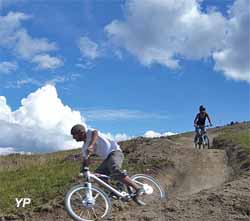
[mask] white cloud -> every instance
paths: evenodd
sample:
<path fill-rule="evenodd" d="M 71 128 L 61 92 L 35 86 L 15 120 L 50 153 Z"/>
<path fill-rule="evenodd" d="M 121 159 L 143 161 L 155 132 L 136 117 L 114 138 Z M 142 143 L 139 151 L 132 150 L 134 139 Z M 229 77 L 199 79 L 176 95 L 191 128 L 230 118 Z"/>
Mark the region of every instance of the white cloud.
<path fill-rule="evenodd" d="M 17 40 L 15 48 L 16 53 L 22 57 L 26 59 L 30 59 L 34 56 L 40 53 L 52 51 L 57 50 L 57 47 L 55 43 L 49 43 L 47 39 L 43 38 L 38 38 L 40 39 L 34 38 L 33 38 L 28 34 L 26 30 L 22 29 L 20 30 L 19 30 L 15 33 Z"/>
<path fill-rule="evenodd" d="M 0 146 L 0 155 L 6 155 L 15 153 L 17 152 L 13 149 L 15 148 L 10 147 L 6 147 L 2 148 Z"/>
<path fill-rule="evenodd" d="M 215 52 L 213 56 L 216 62 L 215 69 L 224 71 L 225 76 L 238 80 L 244 80 L 250 82 L 250 11 L 249 0 L 238 0 L 234 2 L 234 3 L 230 11 L 230 18 L 228 22 L 228 33 L 225 40 L 225 47 L 221 51 Z"/>
<path fill-rule="evenodd" d="M 1 73 L 6 74 L 8 74 L 14 71 L 16 71 L 16 70 L 18 66 L 16 62 L 8 62 L 4 61 L 6 62 L 1 62 L 0 65 L 0 75 Z"/>
<path fill-rule="evenodd" d="M 201 12 L 198 2 L 194 0 L 182 0 L 176 1 L 172 0 L 168 1 L 162 0 L 151 0 L 145 1 L 131 0 L 127 2 L 125 10 L 126 16 L 126 21 L 121 21 L 115 20 L 104 28 L 112 42 L 118 46 L 123 47 L 138 58 L 142 64 L 147 65 L 154 63 L 158 63 L 166 66 L 170 68 L 175 68 L 179 66 L 176 54 L 190 59 L 200 59 L 212 55 L 212 51 L 216 50 L 222 43 L 225 32 L 225 18 L 218 12 L 212 11 L 207 14 Z"/>
<path fill-rule="evenodd" d="M 181 0 L 177 1 L 173 0 L 150 0 L 146 1 L 134 0 L 128 0 L 125 6 L 125 20 L 115 20 L 106 26 L 105 30 L 110 40 L 116 47 L 125 49 L 132 54 L 137 57 L 142 64 L 147 66 L 156 63 L 172 68 L 176 68 L 180 67 L 178 58 L 191 59 L 199 60 L 213 57 L 216 62 L 216 70 L 223 70 L 228 77 L 245 80 L 249 79 L 249 0 L 236 0 L 230 14 L 232 18 L 228 19 L 219 12 L 214 9 L 207 12 L 200 11 L 200 0 Z"/>
<path fill-rule="evenodd" d="M 11 110 L 11 108 L 7 105 L 6 100 L 7 99 L 3 96 L 0 96 L 0 120 L 4 120 L 9 122 L 12 121 Z"/>
<path fill-rule="evenodd" d="M 177 133 L 170 132 L 166 132 L 162 133 L 156 132 L 152 130 L 150 130 L 146 132 L 145 133 L 143 136 L 143 137 L 150 138 L 154 138 L 158 137 L 167 136 L 175 135 Z"/>
<path fill-rule="evenodd" d="M 101 52 L 100 48 L 97 43 L 96 43 L 87 37 L 81 37 L 79 40 L 78 45 L 80 49 L 80 51 L 83 57 L 94 60 L 95 59 L 100 56 Z"/>
<path fill-rule="evenodd" d="M 59 58 L 53 57 L 46 53 L 57 50 L 58 48 L 54 42 L 50 42 L 45 38 L 34 38 L 28 34 L 27 30 L 22 26 L 22 22 L 26 20 L 32 18 L 24 13 L 16 12 L 10 12 L 5 16 L 0 16 L 0 47 L 5 48 L 9 50 L 18 57 L 28 61 L 38 63 L 38 67 L 44 69 L 56 68 L 62 65 L 62 62 Z"/>
<path fill-rule="evenodd" d="M 139 110 L 119 109 L 96 109 L 98 110 L 92 109 L 87 109 L 81 108 L 80 110 L 86 117 L 86 119 L 91 121 L 96 120 L 109 120 L 107 121 L 114 120 L 119 120 L 138 119 L 167 119 L 169 115 L 157 113 L 152 113 L 144 112 Z"/>
<path fill-rule="evenodd" d="M 49 152 L 74 148 L 81 147 L 82 144 L 74 141 L 70 134 L 70 130 L 73 125 L 77 123 L 82 123 L 87 127 L 85 120 L 81 115 L 80 112 L 72 110 L 69 106 L 63 104 L 59 98 L 55 86 L 51 85 L 46 85 L 31 93 L 25 98 L 21 100 L 21 106 L 13 112 L 7 103 L 5 96 L 0 96 L 0 154 L 20 153 L 43 152 Z M 129 136 L 124 133 L 113 134 L 109 133 L 102 133 L 106 136 L 116 141 L 122 141 L 134 138 L 133 136 Z M 148 138 L 173 135 L 174 133 L 169 132 L 163 133 L 159 133 L 152 131 L 148 131 L 143 136 Z"/>
<path fill-rule="evenodd" d="M 71 108 L 63 104 L 59 98 L 55 87 L 51 85 L 47 85 L 30 94 L 21 101 L 21 106 L 15 111 L 11 111 L 10 107 L 6 103 L 5 97 L 0 97 L 0 148 L 14 148 L 11 150 L 19 152 L 21 151 L 30 152 L 34 152 L 53 151 L 73 148 L 81 146 L 75 142 L 70 135 L 70 130 L 73 124 L 82 122 L 84 125 L 84 119 L 80 114 L 80 112 L 71 110 Z"/>
<path fill-rule="evenodd" d="M 65 75 L 56 75 L 51 78 L 52 79 L 39 80 L 31 78 L 23 78 L 18 80 L 6 82 L 4 87 L 7 88 L 20 88 L 26 85 L 34 85 L 40 87 L 48 84 L 55 85 L 59 83 L 65 83 L 69 81 L 74 81 L 81 76 L 80 75 L 80 74 L 73 73 L 68 76 L 64 74 Z"/>
<path fill-rule="evenodd" d="M 25 78 L 27 79 L 23 79 L 15 81 L 8 82 L 5 84 L 5 88 L 20 88 L 24 86 L 25 85 L 31 84 L 34 85 L 41 87 L 40 86 L 44 85 L 44 84 L 37 80 L 30 78 Z"/>
<path fill-rule="evenodd" d="M 128 140 L 133 138 L 133 137 L 126 135 L 128 134 L 123 133 L 119 133 L 114 135 L 110 133 L 105 133 L 104 135 L 110 139 L 111 139 L 117 142 L 122 141 Z"/>
<path fill-rule="evenodd" d="M 55 57 L 51 57 L 50 55 L 46 54 L 41 54 L 36 56 L 32 59 L 32 63 L 33 62 L 38 64 L 38 68 L 41 69 L 54 69 L 59 67 L 63 65 L 63 62 L 59 59 Z"/>

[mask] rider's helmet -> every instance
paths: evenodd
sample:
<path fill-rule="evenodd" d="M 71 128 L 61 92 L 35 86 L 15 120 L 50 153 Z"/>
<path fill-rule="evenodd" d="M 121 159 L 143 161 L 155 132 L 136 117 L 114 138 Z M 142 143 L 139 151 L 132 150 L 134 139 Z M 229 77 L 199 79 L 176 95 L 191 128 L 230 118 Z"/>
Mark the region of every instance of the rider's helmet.
<path fill-rule="evenodd" d="M 205 111 L 207 109 L 202 105 L 200 105 L 199 110 L 201 112 Z"/>

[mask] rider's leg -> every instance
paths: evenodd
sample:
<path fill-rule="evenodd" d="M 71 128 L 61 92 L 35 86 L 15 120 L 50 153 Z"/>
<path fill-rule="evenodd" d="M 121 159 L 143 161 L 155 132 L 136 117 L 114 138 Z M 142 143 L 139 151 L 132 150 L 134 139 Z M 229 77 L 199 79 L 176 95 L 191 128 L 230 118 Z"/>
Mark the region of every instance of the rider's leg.
<path fill-rule="evenodd" d="M 199 131 L 199 127 L 195 127 L 195 131 L 196 135 L 195 133 L 194 143 L 196 143 L 198 138 Z"/>
<path fill-rule="evenodd" d="M 124 157 L 123 153 L 120 151 L 116 151 L 112 152 L 110 157 L 109 158 L 108 162 L 108 166 L 110 173 L 112 177 L 113 178 L 120 181 L 126 185 L 131 187 L 137 191 L 141 190 L 140 189 L 140 187 L 125 173 L 121 170 L 121 168 Z"/>
<path fill-rule="evenodd" d="M 205 132 L 205 125 L 201 125 L 203 126 L 200 126 L 201 134 L 204 134 Z"/>

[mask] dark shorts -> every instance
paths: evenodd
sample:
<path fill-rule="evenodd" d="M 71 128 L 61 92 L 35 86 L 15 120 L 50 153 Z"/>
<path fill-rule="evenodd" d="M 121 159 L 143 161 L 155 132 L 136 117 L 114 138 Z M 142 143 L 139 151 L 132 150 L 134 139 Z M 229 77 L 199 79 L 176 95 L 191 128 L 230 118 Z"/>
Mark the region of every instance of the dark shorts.
<path fill-rule="evenodd" d="M 117 150 L 110 153 L 108 156 L 101 164 L 96 170 L 95 172 L 98 173 L 104 174 L 112 177 L 112 179 L 119 180 L 120 180 L 125 177 L 126 177 L 126 175 L 121 169 L 124 157 L 123 153 L 121 151 Z"/>
<path fill-rule="evenodd" d="M 197 125 L 197 128 L 196 126 L 195 130 L 197 134 L 201 131 L 201 133 L 204 133 L 205 131 L 205 125 Z"/>

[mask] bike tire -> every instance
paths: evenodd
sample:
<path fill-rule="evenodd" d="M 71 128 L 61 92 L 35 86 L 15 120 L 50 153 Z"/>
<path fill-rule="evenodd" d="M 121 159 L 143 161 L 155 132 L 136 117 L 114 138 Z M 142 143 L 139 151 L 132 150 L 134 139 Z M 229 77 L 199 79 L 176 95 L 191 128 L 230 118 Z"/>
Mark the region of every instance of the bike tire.
<path fill-rule="evenodd" d="M 210 149 L 210 142 L 208 136 L 205 136 L 206 144 L 208 149 Z"/>
<path fill-rule="evenodd" d="M 91 187 L 92 192 L 96 202 L 96 200 L 99 196 L 104 200 L 105 208 L 103 214 L 98 217 L 96 217 L 100 215 L 95 214 L 98 211 L 94 211 L 93 208 L 85 208 L 82 202 L 83 200 L 83 195 L 81 195 L 80 191 L 85 192 L 88 188 L 81 184 L 71 188 L 67 193 L 65 199 L 65 208 L 68 213 L 70 217 L 77 221 L 92 221 L 102 219 L 109 216 L 111 213 L 112 205 L 110 200 L 106 193 L 100 189 L 94 186 Z M 77 200 L 79 205 L 77 205 L 78 209 L 72 208 L 73 204 L 73 196 L 76 192 L 77 195 Z M 82 217 L 82 213 L 85 212 L 86 214 L 86 210 L 89 217 L 88 218 Z M 77 209 L 81 212 L 80 214 L 76 213 Z M 91 213 L 96 218 L 91 218 Z M 95 201 L 95 204 L 96 205 L 92 206 L 97 208 Z"/>
<path fill-rule="evenodd" d="M 141 185 L 147 188 L 148 188 L 149 192 L 152 191 L 152 193 L 147 193 L 147 192 L 141 196 L 137 197 L 134 197 L 133 199 L 137 204 L 142 205 L 146 205 L 156 200 L 162 200 L 166 198 L 167 198 L 167 194 L 157 180 L 152 177 L 148 175 L 142 174 L 136 174 L 131 177 L 132 180 L 138 184 L 136 185 Z"/>

